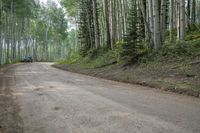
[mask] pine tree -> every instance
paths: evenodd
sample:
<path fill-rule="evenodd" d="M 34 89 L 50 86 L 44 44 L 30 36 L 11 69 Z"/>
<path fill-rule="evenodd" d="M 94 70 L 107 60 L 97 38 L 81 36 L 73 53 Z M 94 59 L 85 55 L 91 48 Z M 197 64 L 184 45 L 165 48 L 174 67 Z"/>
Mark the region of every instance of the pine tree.
<path fill-rule="evenodd" d="M 91 16 L 93 15 L 89 14 L 89 10 L 91 6 L 92 7 L 90 2 L 88 1 L 90 0 L 82 0 L 81 2 L 80 0 L 79 7 L 80 12 L 79 21 L 79 40 L 81 44 L 81 49 L 80 51 L 82 56 L 86 56 L 88 51 L 92 48 L 92 43 L 93 43 L 92 39 L 91 20 Z"/>
<path fill-rule="evenodd" d="M 127 23 L 128 21 L 127 28 L 127 32 L 125 36 L 124 37 L 124 42 L 125 42 L 123 46 L 123 51 L 122 56 L 126 56 L 133 61 L 137 61 L 138 59 L 141 55 L 141 50 L 145 48 L 144 47 L 140 40 L 140 39 L 143 34 L 140 32 L 144 32 L 141 27 L 142 25 L 138 22 L 142 22 L 138 20 L 141 18 L 138 18 L 137 6 L 136 2 L 132 2 L 131 8 L 129 13 Z"/>

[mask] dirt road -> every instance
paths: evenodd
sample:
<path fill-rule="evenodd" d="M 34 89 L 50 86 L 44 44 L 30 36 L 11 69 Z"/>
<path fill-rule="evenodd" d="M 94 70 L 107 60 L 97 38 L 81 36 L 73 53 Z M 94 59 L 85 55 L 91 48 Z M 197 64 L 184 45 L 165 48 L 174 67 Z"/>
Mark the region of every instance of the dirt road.
<path fill-rule="evenodd" d="M 31 64 L 22 64 L 14 65 L 0 72 L 0 132 L 3 133 L 65 133 L 200 133 L 200 99 L 175 94 L 145 87 L 120 83 L 67 72 L 51 67 L 49 63 L 33 63 Z"/>

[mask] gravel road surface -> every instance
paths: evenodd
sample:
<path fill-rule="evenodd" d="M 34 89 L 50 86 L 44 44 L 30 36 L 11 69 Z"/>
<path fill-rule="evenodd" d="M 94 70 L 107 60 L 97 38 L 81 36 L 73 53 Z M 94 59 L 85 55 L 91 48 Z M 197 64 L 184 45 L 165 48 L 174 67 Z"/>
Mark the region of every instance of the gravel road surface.
<path fill-rule="evenodd" d="M 6 69 L 0 71 L 0 133 L 85 133 L 200 133 L 200 99 L 176 94 L 141 86 L 121 83 L 92 77 L 68 72 L 51 67 L 51 63 L 32 63 L 28 64 L 19 64 L 10 66 Z"/>

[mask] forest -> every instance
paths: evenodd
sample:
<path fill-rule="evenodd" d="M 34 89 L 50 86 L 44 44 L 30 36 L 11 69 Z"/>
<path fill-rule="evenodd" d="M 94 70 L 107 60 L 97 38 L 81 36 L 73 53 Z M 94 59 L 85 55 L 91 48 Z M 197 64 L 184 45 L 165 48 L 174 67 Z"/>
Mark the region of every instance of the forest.
<path fill-rule="evenodd" d="M 75 27 L 74 37 L 73 41 L 69 43 L 71 49 L 66 58 L 59 60 L 57 67 L 73 72 L 77 72 L 97 77 L 143 85 L 175 92 L 196 96 L 198 97 L 200 92 L 200 9 L 200 0 L 64 0 L 60 2 L 65 8 L 69 17 L 73 20 Z"/>
<path fill-rule="evenodd" d="M 66 40 L 67 42 L 67 28 L 68 24 L 64 11 L 60 8 L 56 7 L 52 1 L 48 2 L 48 6 L 40 5 L 39 1 L 27 0 L 0 0 L 0 63 L 5 64 L 14 63 L 20 61 L 23 57 L 28 56 L 32 56 L 35 61 L 54 61 L 59 58 L 65 57 L 66 49 L 67 45 Z"/>
<path fill-rule="evenodd" d="M 185 41 L 198 40 L 199 34 L 191 36 L 191 32 L 200 32 L 200 0 L 149 0 L 136 0 L 132 1 L 128 0 L 118 0 L 114 1 L 110 0 L 64 0 L 60 1 L 61 7 L 56 6 L 55 1 L 47 0 L 47 6 L 39 4 L 42 1 L 26 0 L 1 0 L 0 3 L 0 22 L 1 29 L 0 36 L 1 40 L 0 55 L 0 60 L 1 64 L 16 62 L 20 60 L 24 56 L 33 56 L 35 61 L 55 61 L 59 59 L 69 58 L 71 56 L 79 54 L 83 57 L 85 56 L 98 54 L 99 52 L 111 50 L 116 52 L 119 59 L 125 57 L 129 60 L 136 61 L 141 57 L 148 52 L 158 51 L 166 45 Z M 68 23 L 72 24 L 72 28 L 68 27 Z"/>
<path fill-rule="evenodd" d="M 199 35 L 193 36 L 191 38 L 191 32 L 200 32 L 199 22 L 200 20 L 200 1 L 196 0 L 149 0 L 151 1 L 143 0 L 118 0 L 114 1 L 110 0 L 85 0 L 73 1 L 67 0 L 63 2 L 70 16 L 72 16 L 77 24 L 78 43 L 77 47 L 81 56 L 86 56 L 91 54 L 96 54 L 103 49 L 116 51 L 119 55 L 119 57 L 126 57 L 130 60 L 134 60 L 136 61 L 141 57 L 148 52 L 154 51 L 158 51 L 166 45 L 195 39 L 199 39 Z"/>

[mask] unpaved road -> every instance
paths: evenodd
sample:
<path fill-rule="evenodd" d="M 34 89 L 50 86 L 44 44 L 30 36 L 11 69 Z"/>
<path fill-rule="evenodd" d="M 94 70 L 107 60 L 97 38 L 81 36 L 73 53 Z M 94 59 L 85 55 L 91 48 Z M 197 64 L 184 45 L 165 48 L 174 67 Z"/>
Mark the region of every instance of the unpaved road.
<path fill-rule="evenodd" d="M 6 70 L 0 72 L 0 101 L 0 132 L 3 133 L 65 133 L 200 133 L 200 99 L 175 94 L 145 87 L 120 83 L 67 72 L 51 67 L 49 63 L 33 63 L 31 64 L 18 64 L 10 67 Z"/>

